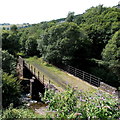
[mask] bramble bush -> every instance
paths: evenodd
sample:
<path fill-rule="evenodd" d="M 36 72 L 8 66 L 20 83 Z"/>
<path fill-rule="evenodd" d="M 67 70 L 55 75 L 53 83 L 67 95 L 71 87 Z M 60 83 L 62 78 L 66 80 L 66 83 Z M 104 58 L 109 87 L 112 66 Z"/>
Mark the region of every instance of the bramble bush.
<path fill-rule="evenodd" d="M 55 113 L 54 115 L 55 119 L 56 117 L 59 118 L 95 118 L 119 118 L 120 114 L 120 112 L 118 108 L 118 100 L 116 96 L 113 96 L 108 94 L 101 91 L 97 91 L 96 93 L 89 93 L 81 91 L 77 91 L 69 88 L 69 89 L 61 93 L 60 92 L 56 93 L 52 90 L 46 90 L 43 100 L 49 103 L 49 110 L 51 110 Z"/>

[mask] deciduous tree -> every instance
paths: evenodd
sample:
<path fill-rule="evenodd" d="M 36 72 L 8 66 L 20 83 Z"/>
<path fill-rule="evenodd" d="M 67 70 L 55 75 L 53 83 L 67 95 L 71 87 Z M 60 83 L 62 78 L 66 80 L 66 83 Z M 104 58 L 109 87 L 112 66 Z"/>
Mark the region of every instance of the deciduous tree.
<path fill-rule="evenodd" d="M 15 71 L 16 61 L 13 55 L 9 54 L 8 51 L 2 51 L 2 67 L 3 71 L 8 73 L 11 74 L 15 74 Z"/>
<path fill-rule="evenodd" d="M 37 44 L 38 46 L 36 39 L 32 36 L 28 37 L 28 38 L 25 44 L 26 52 L 28 56 L 32 56 L 37 55 L 38 51 L 37 50 Z"/>
<path fill-rule="evenodd" d="M 115 74 L 116 72 L 116 74 L 119 78 L 119 83 L 120 81 L 120 30 L 118 31 L 114 34 L 114 35 L 110 41 L 109 39 L 109 41 L 102 53 L 103 61 L 104 59 L 105 64 L 107 64 L 110 70 L 111 69 Z"/>

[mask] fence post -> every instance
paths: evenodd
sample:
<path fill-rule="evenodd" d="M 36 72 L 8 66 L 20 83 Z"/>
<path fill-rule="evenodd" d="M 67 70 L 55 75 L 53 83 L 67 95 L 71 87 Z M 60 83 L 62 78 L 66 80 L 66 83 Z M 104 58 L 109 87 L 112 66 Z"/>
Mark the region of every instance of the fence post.
<path fill-rule="evenodd" d="M 29 65 L 29 70 L 30 68 L 30 63 Z"/>
<path fill-rule="evenodd" d="M 33 84 L 34 80 L 33 76 L 31 80 L 30 78 L 30 93 L 32 99 L 33 96 Z"/>
<path fill-rule="evenodd" d="M 84 79 L 84 71 L 83 73 L 83 81 Z"/>
<path fill-rule="evenodd" d="M 40 81 L 39 76 L 39 70 L 38 73 L 38 78 Z"/>
<path fill-rule="evenodd" d="M 35 74 L 35 66 L 34 68 L 34 76 Z"/>
<path fill-rule="evenodd" d="M 75 76 L 77 76 L 77 72 L 76 74 L 77 70 L 75 67 Z"/>
<path fill-rule="evenodd" d="M 99 77 L 98 79 L 98 87 L 100 87 L 100 81 L 101 81 Z"/>
<path fill-rule="evenodd" d="M 50 85 L 50 81 L 49 79 L 49 83 Z"/>
<path fill-rule="evenodd" d="M 49 81 L 48 88 L 50 88 L 50 79 Z"/>
<path fill-rule="evenodd" d="M 91 85 L 91 73 L 90 75 L 90 81 L 89 81 Z"/>
<path fill-rule="evenodd" d="M 69 64 L 68 66 L 68 70 L 67 70 L 69 74 L 70 68 Z"/>
<path fill-rule="evenodd" d="M 33 67 L 31 65 L 31 72 L 33 72 Z"/>

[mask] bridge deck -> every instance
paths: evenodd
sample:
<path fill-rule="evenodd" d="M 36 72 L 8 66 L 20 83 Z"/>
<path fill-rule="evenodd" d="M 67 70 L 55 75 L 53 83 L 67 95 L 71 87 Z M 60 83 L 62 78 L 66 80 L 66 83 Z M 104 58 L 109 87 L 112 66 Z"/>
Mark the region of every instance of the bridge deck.
<path fill-rule="evenodd" d="M 40 71 L 40 75 L 44 75 L 45 76 L 44 80 L 45 78 L 45 82 L 49 80 L 55 85 L 59 87 L 62 87 L 64 90 L 67 86 L 68 85 L 69 85 L 73 87 L 78 87 L 76 88 L 81 89 L 87 91 L 92 90 L 96 90 L 97 88 L 93 86 L 82 80 L 81 80 L 78 78 L 72 75 L 67 73 L 68 72 L 64 72 L 60 70 L 59 69 L 55 71 L 55 70 L 50 69 L 50 67 L 45 66 L 42 64 L 36 64 L 39 62 L 33 61 L 35 62 L 31 62 L 29 63 L 37 69 L 37 71 Z"/>

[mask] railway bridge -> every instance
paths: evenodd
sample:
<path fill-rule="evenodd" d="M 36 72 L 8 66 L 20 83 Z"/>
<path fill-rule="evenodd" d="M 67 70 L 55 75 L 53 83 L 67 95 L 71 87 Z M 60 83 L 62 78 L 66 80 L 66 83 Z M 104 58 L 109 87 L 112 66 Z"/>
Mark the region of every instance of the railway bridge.
<path fill-rule="evenodd" d="M 42 72 L 41 71 L 33 65 L 24 60 L 23 58 L 19 56 L 18 60 L 17 69 L 19 75 L 18 75 L 20 80 L 22 80 L 22 83 L 26 83 L 24 82 L 27 81 L 29 83 L 27 84 L 29 89 L 28 91 L 30 92 L 32 99 L 39 100 L 40 100 L 39 96 L 39 92 L 40 93 L 44 94 L 45 90 L 45 87 L 49 87 L 50 89 L 50 85 L 51 86 L 56 89 L 53 85 L 51 85 L 49 80 L 46 80 L 44 75 L 40 73 Z M 110 86 L 102 82 L 101 83 L 101 79 L 95 76 L 78 69 L 71 66 L 66 66 L 68 67 L 64 70 L 67 72 L 75 76 L 76 77 L 80 78 L 80 79 L 85 81 L 92 85 L 97 87 L 107 92 L 109 91 L 110 94 L 115 92 L 116 90 L 116 88 Z M 65 86 L 67 85 L 61 82 L 63 81 L 60 82 L 59 80 L 59 84 L 64 87 Z"/>
<path fill-rule="evenodd" d="M 23 58 L 19 56 L 17 66 L 17 71 L 19 79 L 21 80 L 21 84 L 23 84 L 25 90 L 29 93 L 30 93 L 32 99 L 36 100 L 40 100 L 39 93 L 44 94 L 45 90 L 45 86 L 46 86 L 44 79 L 44 78 L 45 77 L 40 75 L 40 71 L 37 69 L 32 65 L 26 62 Z"/>

